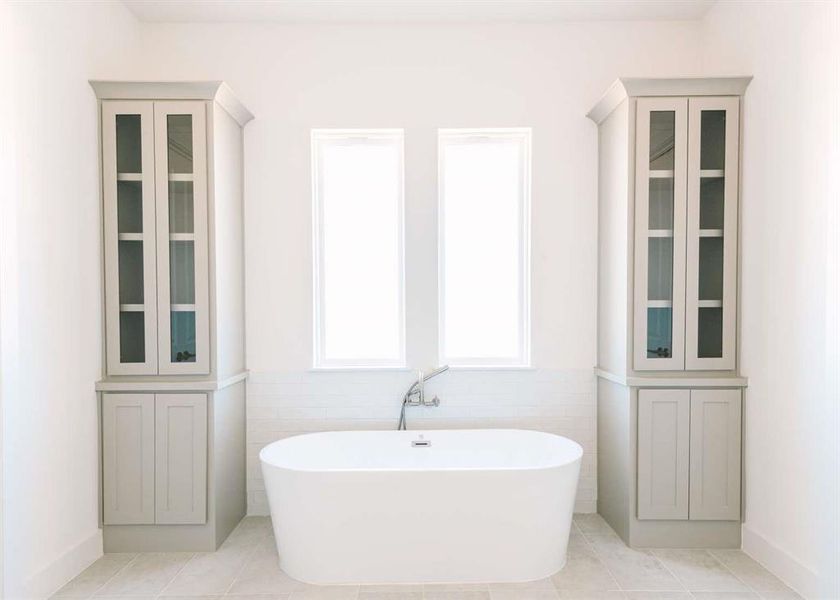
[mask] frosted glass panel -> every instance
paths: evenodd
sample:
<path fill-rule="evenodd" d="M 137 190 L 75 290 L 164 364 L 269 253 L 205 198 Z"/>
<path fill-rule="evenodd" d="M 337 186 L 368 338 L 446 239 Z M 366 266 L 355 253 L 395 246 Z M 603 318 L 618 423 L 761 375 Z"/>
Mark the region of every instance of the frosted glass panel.
<path fill-rule="evenodd" d="M 671 300 L 673 283 L 673 237 L 653 237 L 648 239 L 648 300 Z"/>
<path fill-rule="evenodd" d="M 723 296 L 723 237 L 700 237 L 699 242 L 699 300 L 722 300 Z"/>
<path fill-rule="evenodd" d="M 193 172 L 192 115 L 167 115 L 168 171 L 172 173 L 188 174 Z"/>
<path fill-rule="evenodd" d="M 648 308 L 647 313 L 647 323 L 648 327 L 647 344 L 647 358 L 669 358 L 672 354 L 672 308 Z"/>
<path fill-rule="evenodd" d="M 701 170 L 719 170 L 725 168 L 725 150 L 726 110 L 707 110 L 701 112 Z"/>
<path fill-rule="evenodd" d="M 674 179 L 669 177 L 667 178 L 651 178 L 649 181 L 649 229 L 656 230 L 669 230 L 673 229 L 674 196 Z"/>
<path fill-rule="evenodd" d="M 184 362 L 195 362 L 196 358 L 196 341 L 195 312 L 191 311 L 172 311 L 170 314 L 171 332 L 171 362 L 175 363 Z"/>
<path fill-rule="evenodd" d="M 722 308 L 718 307 L 707 308 L 703 307 L 698 309 L 698 358 L 717 358 L 722 356 L 723 340 L 723 327 L 722 318 L 723 312 Z"/>
<path fill-rule="evenodd" d="M 119 304 L 144 304 L 143 278 L 143 241 L 119 241 L 118 246 L 119 281 Z"/>
<path fill-rule="evenodd" d="M 120 334 L 119 338 L 120 348 L 120 362 L 125 363 L 143 363 L 145 360 L 145 332 L 144 328 L 145 316 L 143 312 L 128 312 L 124 311 L 119 313 L 119 322 Z"/>
<path fill-rule="evenodd" d="M 140 115 L 126 115 L 116 115 L 116 155 L 118 173 L 138 173 L 142 172 L 141 119 Z"/>
<path fill-rule="evenodd" d="M 715 177 L 713 178 L 701 178 L 700 183 L 700 229 L 724 229 L 724 177 Z"/>
<path fill-rule="evenodd" d="M 171 241 L 170 246 L 170 298 L 172 304 L 195 304 L 195 268 L 194 241 Z"/>
<path fill-rule="evenodd" d="M 652 111 L 650 115 L 650 170 L 674 170 L 675 121 L 675 111 Z"/>
<path fill-rule="evenodd" d="M 118 217 L 118 233 L 142 233 L 143 230 L 142 225 L 143 210 L 142 203 L 142 182 L 138 181 L 117 181 Z"/>
<path fill-rule="evenodd" d="M 194 233 L 194 212 L 193 189 L 193 182 L 170 181 L 169 184 L 169 224 L 171 233 Z"/>

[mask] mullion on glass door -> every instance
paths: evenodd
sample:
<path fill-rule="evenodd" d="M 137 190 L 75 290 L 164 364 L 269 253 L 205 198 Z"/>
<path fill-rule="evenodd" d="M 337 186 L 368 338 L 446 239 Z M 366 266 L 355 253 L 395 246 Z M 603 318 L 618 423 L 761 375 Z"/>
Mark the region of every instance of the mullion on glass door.
<path fill-rule="evenodd" d="M 739 111 L 739 100 L 735 97 L 706 97 L 689 99 L 687 255 L 686 294 L 686 370 L 730 370 L 735 368 L 736 275 Z"/>
<path fill-rule="evenodd" d="M 158 369 L 157 334 L 156 264 L 153 106 L 151 102 L 135 101 L 108 101 L 102 103 L 102 152 L 106 326 L 106 367 L 109 375 L 156 374 Z"/>
<path fill-rule="evenodd" d="M 159 370 L 161 374 L 209 374 L 209 325 L 207 217 L 207 178 L 205 106 L 204 102 L 175 101 L 171 102 L 154 102 L 158 246 Z"/>
<path fill-rule="evenodd" d="M 682 370 L 684 366 L 686 176 L 687 98 L 642 98 L 637 101 L 636 142 L 634 329 L 634 369 L 639 370 Z"/>

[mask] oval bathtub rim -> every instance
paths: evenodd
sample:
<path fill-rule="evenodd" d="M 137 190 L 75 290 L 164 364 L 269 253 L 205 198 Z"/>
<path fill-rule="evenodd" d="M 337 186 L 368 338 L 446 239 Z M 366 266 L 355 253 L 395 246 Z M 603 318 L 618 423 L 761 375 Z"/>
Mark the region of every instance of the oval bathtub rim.
<path fill-rule="evenodd" d="M 576 450 L 576 456 L 569 460 L 552 464 L 543 464 L 532 466 L 499 466 L 415 468 L 403 467 L 387 467 L 373 468 L 369 467 L 349 468 L 301 468 L 279 465 L 265 459 L 264 454 L 269 447 L 297 438 L 339 433 L 383 433 L 391 430 L 357 430 L 313 432 L 292 436 L 271 442 L 260 449 L 259 458 L 261 465 L 289 472 L 313 474 L 328 473 L 438 473 L 461 472 L 467 473 L 482 472 L 541 471 L 567 467 L 576 463 L 581 464 L 584 452 L 583 447 L 577 442 L 567 437 L 552 433 L 533 430 L 510 428 L 495 428 L 491 429 L 440 429 L 408 430 L 421 434 L 432 434 L 438 432 L 452 433 L 465 431 L 498 432 L 502 431 L 546 435 L 559 438 L 573 445 Z"/>

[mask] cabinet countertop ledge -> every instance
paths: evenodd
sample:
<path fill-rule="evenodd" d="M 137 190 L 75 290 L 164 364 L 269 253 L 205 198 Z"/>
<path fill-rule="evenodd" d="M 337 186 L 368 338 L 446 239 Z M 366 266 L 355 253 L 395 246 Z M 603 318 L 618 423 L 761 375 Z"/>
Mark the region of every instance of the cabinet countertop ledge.
<path fill-rule="evenodd" d="M 230 376 L 220 379 L 208 377 L 156 377 L 151 380 L 132 377 L 107 377 L 96 382 L 95 389 L 99 392 L 154 392 L 177 391 L 217 391 L 239 382 L 246 380 L 249 374 L 248 369 Z"/>
<path fill-rule="evenodd" d="M 725 387 L 734 388 L 744 388 L 748 386 L 748 379 L 742 376 L 734 375 L 724 375 L 702 376 L 693 372 L 690 377 L 669 374 L 668 376 L 652 375 L 641 375 L 637 373 L 633 375 L 619 375 L 603 369 L 595 367 L 595 376 L 612 382 L 631 387 L 656 388 L 702 388 L 706 387 L 715 388 Z"/>

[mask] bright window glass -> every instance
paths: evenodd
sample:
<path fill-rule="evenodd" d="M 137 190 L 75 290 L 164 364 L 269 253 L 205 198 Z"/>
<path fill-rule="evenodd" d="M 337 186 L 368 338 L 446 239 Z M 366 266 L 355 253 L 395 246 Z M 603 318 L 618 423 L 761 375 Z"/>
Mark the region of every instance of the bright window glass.
<path fill-rule="evenodd" d="M 401 366 L 405 364 L 403 225 L 403 134 L 401 130 L 312 130 L 312 155 L 315 257 L 315 367 Z"/>
<path fill-rule="evenodd" d="M 507 129 L 503 130 L 439 130 L 439 220 L 440 353 L 442 362 L 455 365 L 491 366 L 496 365 L 529 366 L 529 249 L 530 129 Z"/>

